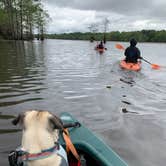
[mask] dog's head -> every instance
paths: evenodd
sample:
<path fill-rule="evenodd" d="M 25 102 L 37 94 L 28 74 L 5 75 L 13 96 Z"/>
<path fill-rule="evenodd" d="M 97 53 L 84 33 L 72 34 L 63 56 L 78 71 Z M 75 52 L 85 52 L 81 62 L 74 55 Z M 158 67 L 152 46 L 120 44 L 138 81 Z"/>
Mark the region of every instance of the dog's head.
<path fill-rule="evenodd" d="M 21 127 L 22 125 L 24 131 L 31 130 L 44 130 L 48 132 L 52 133 L 56 131 L 57 131 L 58 134 L 58 130 L 63 130 L 63 124 L 61 120 L 58 117 L 51 113 L 47 111 L 31 110 L 32 111 L 27 111 L 24 113 L 18 115 L 12 122 L 14 125 L 21 124 Z"/>

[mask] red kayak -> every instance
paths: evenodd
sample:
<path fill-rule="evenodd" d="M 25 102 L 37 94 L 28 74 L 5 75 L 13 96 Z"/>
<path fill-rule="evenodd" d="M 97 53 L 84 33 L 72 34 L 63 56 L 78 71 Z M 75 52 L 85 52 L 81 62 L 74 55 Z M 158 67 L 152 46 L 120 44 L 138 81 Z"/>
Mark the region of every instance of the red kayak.
<path fill-rule="evenodd" d="M 124 69 L 135 71 L 139 71 L 141 68 L 141 62 L 140 61 L 136 63 L 128 63 L 124 60 L 121 60 L 120 63 L 120 67 Z"/>

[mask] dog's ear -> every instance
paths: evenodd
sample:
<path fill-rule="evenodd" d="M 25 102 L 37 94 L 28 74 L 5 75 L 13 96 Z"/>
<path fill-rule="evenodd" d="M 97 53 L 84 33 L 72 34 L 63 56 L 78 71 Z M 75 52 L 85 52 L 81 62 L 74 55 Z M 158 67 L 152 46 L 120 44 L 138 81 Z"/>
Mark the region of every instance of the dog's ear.
<path fill-rule="evenodd" d="M 61 120 L 57 117 L 54 115 L 53 115 L 49 118 L 49 122 L 52 129 L 58 129 L 63 130 L 64 128 L 63 129 L 63 124 Z"/>
<path fill-rule="evenodd" d="M 13 125 L 17 125 L 18 123 L 23 124 L 24 116 L 26 115 L 22 114 L 19 114 L 12 122 Z"/>

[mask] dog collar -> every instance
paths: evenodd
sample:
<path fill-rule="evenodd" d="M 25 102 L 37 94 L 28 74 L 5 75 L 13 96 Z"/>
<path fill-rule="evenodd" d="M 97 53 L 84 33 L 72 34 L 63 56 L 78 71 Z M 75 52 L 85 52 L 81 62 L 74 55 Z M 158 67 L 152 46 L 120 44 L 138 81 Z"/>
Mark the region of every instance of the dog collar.
<path fill-rule="evenodd" d="M 63 163 L 67 163 L 65 165 L 69 166 L 68 165 L 68 161 L 66 152 L 62 146 L 60 144 L 56 143 L 54 146 L 48 149 L 43 150 L 39 153 L 29 153 L 26 151 L 21 147 L 16 148 L 16 150 L 10 152 L 10 154 L 8 156 L 10 166 L 15 166 L 13 165 L 22 166 L 27 165 L 28 160 L 29 161 L 31 161 L 47 158 L 52 155 L 55 154 L 56 154 L 62 158 L 61 162 Z"/>
<path fill-rule="evenodd" d="M 28 152 L 21 149 L 19 152 L 19 157 L 20 157 L 22 161 L 29 161 L 41 159 L 46 158 L 52 155 L 53 154 L 57 153 L 60 148 L 59 149 L 59 145 L 57 142 L 54 146 L 48 149 L 43 150 L 39 153 L 28 153 Z"/>

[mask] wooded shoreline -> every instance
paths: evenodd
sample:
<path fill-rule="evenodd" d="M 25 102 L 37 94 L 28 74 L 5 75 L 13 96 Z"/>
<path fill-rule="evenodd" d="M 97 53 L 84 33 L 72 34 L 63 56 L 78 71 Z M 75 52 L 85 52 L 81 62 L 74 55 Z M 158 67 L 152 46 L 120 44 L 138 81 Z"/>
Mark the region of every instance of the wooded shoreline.
<path fill-rule="evenodd" d="M 106 40 L 109 41 L 128 41 L 132 38 L 135 38 L 137 41 L 142 42 L 166 42 L 166 30 L 157 31 L 153 30 L 144 30 L 140 31 L 122 32 L 116 31 L 112 32 L 108 32 L 105 34 L 106 36 Z M 45 38 L 52 39 L 58 39 L 75 40 L 87 40 L 98 41 L 103 40 L 104 37 L 104 33 L 92 33 L 88 32 L 84 33 L 78 32 L 74 32 L 76 33 L 71 33 L 53 34 L 45 34 Z"/>
<path fill-rule="evenodd" d="M 44 38 L 45 28 L 47 23 L 49 19 L 49 16 L 46 10 L 44 10 L 43 3 L 42 5 L 41 0 L 4 0 L 0 1 L 0 38 L 12 40 L 33 40 L 34 36 L 34 32 L 38 34 L 38 39 L 43 40 Z"/>
<path fill-rule="evenodd" d="M 128 42 L 131 38 L 135 38 L 138 42 L 152 42 L 165 43 L 166 41 L 166 30 L 157 31 L 153 30 L 144 30 L 140 31 L 122 32 L 117 31 L 111 32 L 105 33 L 107 34 L 101 33 L 92 33 L 88 32 L 84 33 L 78 32 L 70 33 L 52 34 L 43 34 L 43 41 L 44 39 L 44 38 L 49 39 L 56 39 L 73 40 L 83 40 L 94 41 L 98 41 L 103 40 L 105 34 L 106 36 L 106 40 L 109 41 L 121 41 Z M 35 39 L 40 39 L 39 36 L 39 34 L 33 34 L 33 38 L 31 40 Z M 0 32 L 0 40 L 13 40 L 9 38 L 3 38 Z M 30 40 L 26 38 L 25 38 L 22 40 Z"/>

